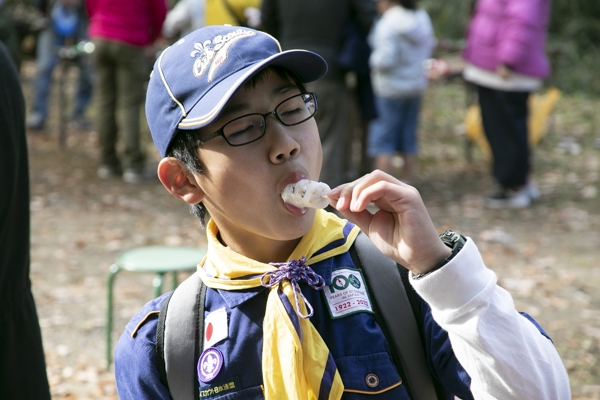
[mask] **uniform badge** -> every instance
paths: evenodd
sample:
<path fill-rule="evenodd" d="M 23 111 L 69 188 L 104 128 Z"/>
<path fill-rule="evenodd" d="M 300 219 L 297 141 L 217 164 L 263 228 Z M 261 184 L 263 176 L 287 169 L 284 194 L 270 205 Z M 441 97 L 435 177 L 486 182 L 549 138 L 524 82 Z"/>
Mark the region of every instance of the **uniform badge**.
<path fill-rule="evenodd" d="M 330 313 L 333 319 L 340 318 L 353 313 L 362 312 L 366 312 L 373 313 L 372 305 L 361 269 L 345 268 L 340 268 L 332 271 L 332 282 L 322 292 L 328 304 Z"/>
<path fill-rule="evenodd" d="M 206 383 L 210 382 L 217 376 L 221 369 L 223 365 L 223 357 L 222 352 L 215 348 L 209 348 L 204 350 L 199 359 L 197 367 L 198 377 L 201 382 Z"/>
<path fill-rule="evenodd" d="M 207 349 L 222 340 L 228 338 L 228 316 L 225 308 L 224 307 L 210 313 L 205 317 L 203 341 L 203 348 Z"/>

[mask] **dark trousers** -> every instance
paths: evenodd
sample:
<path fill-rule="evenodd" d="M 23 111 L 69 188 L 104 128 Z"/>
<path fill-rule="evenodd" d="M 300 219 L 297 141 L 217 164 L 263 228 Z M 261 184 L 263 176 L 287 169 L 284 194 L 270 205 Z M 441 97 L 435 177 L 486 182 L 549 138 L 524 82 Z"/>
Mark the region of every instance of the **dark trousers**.
<path fill-rule="evenodd" d="M 477 86 L 482 119 L 485 134 L 490 145 L 493 157 L 493 175 L 500 185 L 506 188 L 516 189 L 526 184 L 530 173 L 530 150 L 528 140 L 528 129 L 527 125 L 529 92 L 512 92 L 498 90 Z"/>
<path fill-rule="evenodd" d="M 326 77 L 306 85 L 307 90 L 316 92 L 319 109 L 315 117 L 318 127 L 323 149 L 323 164 L 320 176 L 320 180 L 334 187 L 346 182 L 348 172 L 351 168 L 351 144 L 352 138 L 350 127 L 351 95 L 341 75 L 333 77 Z"/>
<path fill-rule="evenodd" d="M 143 168 L 145 157 L 141 142 L 141 126 L 140 115 L 145 99 L 145 83 L 149 75 L 147 58 L 142 47 L 137 47 L 114 41 L 98 39 L 94 41 L 95 47 L 94 53 L 96 80 L 96 104 L 97 108 L 96 125 L 100 138 L 102 164 L 118 169 L 122 165 L 117 155 L 117 137 L 123 142 L 123 167 L 139 171 Z M 121 124 L 116 123 L 120 112 Z"/>

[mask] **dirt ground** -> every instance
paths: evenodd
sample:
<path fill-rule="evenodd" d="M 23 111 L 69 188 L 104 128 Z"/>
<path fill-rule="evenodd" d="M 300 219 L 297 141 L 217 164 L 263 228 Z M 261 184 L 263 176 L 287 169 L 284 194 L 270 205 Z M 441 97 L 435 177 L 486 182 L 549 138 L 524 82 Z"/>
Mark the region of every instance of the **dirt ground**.
<path fill-rule="evenodd" d="M 465 92 L 459 83 L 431 85 L 424 101 L 421 128 L 420 174 L 415 186 L 419 189 L 439 231 L 451 228 L 473 238 L 478 245 L 488 266 L 498 274 L 500 284 L 512 293 L 517 308 L 531 314 L 544 326 L 552 338 L 569 372 L 574 399 L 600 399 L 600 238 L 600 118 L 597 114 L 600 100 L 577 96 L 563 96 L 551 120 L 548 133 L 535 150 L 535 176 L 542 193 L 542 200 L 529 209 L 514 211 L 485 209 L 481 198 L 493 188 L 487 161 L 479 148 L 472 148 L 470 162 L 465 155 L 465 139 L 461 124 L 465 109 Z M 155 244 L 201 246 L 205 243 L 204 234 L 183 203 L 171 197 L 158 182 L 131 186 L 117 179 L 105 181 L 96 178 L 98 151 L 95 132 L 80 132 L 70 126 L 65 149 L 60 149 L 58 143 L 57 105 L 53 104 L 53 118 L 44 134 L 28 132 L 31 182 L 32 240 L 31 278 L 42 330 L 51 389 L 54 399 L 116 399 L 113 372 L 105 366 L 106 279 L 109 266 L 120 252 L 139 246 Z M 124 273 L 116 276 L 113 345 L 128 319 L 153 297 L 151 275 Z M 26 96 L 30 97 L 31 65 L 25 65 L 23 75 Z M 146 136 L 150 160 L 156 161 L 158 156 Z"/>

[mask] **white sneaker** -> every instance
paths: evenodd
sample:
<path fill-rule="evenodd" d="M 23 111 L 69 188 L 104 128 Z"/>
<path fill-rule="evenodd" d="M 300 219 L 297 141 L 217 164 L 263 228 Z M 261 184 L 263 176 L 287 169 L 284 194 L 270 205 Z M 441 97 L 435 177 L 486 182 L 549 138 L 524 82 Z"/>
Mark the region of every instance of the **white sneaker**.
<path fill-rule="evenodd" d="M 151 182 L 158 181 L 158 177 L 156 171 L 152 171 L 147 168 L 142 171 L 142 172 L 131 169 L 126 169 L 122 176 L 123 181 L 127 183 L 135 184 L 139 184 L 145 182 Z"/>
<path fill-rule="evenodd" d="M 97 176 L 102 179 L 108 179 L 119 175 L 120 173 L 119 169 L 108 165 L 101 165 L 97 170 Z"/>
<path fill-rule="evenodd" d="M 516 192 L 510 189 L 502 189 L 497 193 L 485 199 L 485 207 L 493 209 L 517 209 L 526 208 L 531 205 L 532 197 L 530 193 L 530 185 L 526 185 Z"/>
<path fill-rule="evenodd" d="M 536 184 L 532 182 L 528 182 L 526 186 L 528 190 L 529 195 L 532 201 L 536 201 L 540 199 L 541 195 L 541 194 Z"/>
<path fill-rule="evenodd" d="M 37 113 L 33 113 L 27 117 L 26 122 L 26 127 L 31 130 L 42 130 L 44 129 L 45 121 L 44 117 L 41 114 Z"/>

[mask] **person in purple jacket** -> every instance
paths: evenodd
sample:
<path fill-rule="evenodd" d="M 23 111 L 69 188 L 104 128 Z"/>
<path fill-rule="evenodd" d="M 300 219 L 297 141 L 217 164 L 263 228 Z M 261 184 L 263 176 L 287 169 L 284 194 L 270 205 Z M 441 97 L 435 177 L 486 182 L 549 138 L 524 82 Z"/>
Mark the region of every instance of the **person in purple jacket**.
<path fill-rule="evenodd" d="M 530 93 L 539 89 L 543 79 L 550 75 L 550 64 L 545 53 L 545 46 L 550 15 L 551 0 L 477 0 L 467 34 L 467 43 L 463 56 L 468 64 L 464 71 L 464 78 L 477 86 L 484 130 L 492 151 L 493 159 L 493 175 L 499 185 L 498 191 L 484 200 L 487 208 L 526 208 L 541 195 L 531 179 L 531 157 L 528 139 L 528 100 Z"/>

